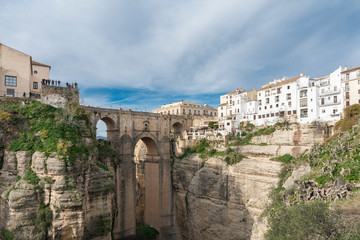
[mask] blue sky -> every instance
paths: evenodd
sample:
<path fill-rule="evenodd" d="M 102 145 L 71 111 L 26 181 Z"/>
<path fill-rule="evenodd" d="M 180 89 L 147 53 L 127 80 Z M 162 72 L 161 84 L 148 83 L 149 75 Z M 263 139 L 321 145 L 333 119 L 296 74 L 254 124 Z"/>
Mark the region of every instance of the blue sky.
<path fill-rule="evenodd" d="M 0 42 L 32 56 L 34 60 L 51 65 L 51 78 L 69 82 L 78 82 L 81 89 L 81 96 L 87 105 L 149 111 L 164 104 L 181 100 L 186 100 L 216 106 L 219 102 L 219 96 L 239 87 L 247 89 L 258 88 L 275 78 L 296 76 L 302 72 L 312 77 L 318 77 L 326 75 L 341 65 L 356 66 L 360 65 L 360 1 L 351 0 L 347 1 L 311 0 L 302 1 L 288 0 L 271 1 L 267 0 L 244 1 L 240 0 L 176 0 L 168 1 L 162 0 L 132 1 L 118 0 L 79 0 L 75 1 L 65 0 L 32 1 L 18 0 L 7 1 L 0 0 Z"/>

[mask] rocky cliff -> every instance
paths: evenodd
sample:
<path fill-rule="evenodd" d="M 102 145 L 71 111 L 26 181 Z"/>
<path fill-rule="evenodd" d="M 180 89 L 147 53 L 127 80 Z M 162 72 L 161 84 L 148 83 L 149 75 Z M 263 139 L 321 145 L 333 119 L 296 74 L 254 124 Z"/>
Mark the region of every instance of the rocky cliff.
<path fill-rule="evenodd" d="M 260 217 L 268 201 L 267 196 L 271 189 L 278 181 L 278 174 L 282 165 L 277 162 L 271 162 L 268 158 L 260 157 L 252 157 L 244 159 L 241 162 L 231 166 L 227 165 L 221 157 L 213 157 L 204 162 L 195 153 L 183 159 L 176 159 L 173 168 L 173 181 L 175 192 L 175 208 L 176 222 L 183 239 L 262 239 L 262 235 L 266 227 L 266 220 Z"/>
<path fill-rule="evenodd" d="M 3 103 L 0 113 L 0 206 L 0 225 L 1 235 L 15 235 L 15 239 L 111 239 L 112 224 L 115 211 L 115 184 L 113 166 L 116 159 L 104 153 L 102 149 L 108 146 L 99 145 L 86 124 L 86 120 L 81 120 L 79 113 L 64 113 L 60 114 L 59 110 L 32 101 L 19 104 L 14 104 L 10 102 Z"/>

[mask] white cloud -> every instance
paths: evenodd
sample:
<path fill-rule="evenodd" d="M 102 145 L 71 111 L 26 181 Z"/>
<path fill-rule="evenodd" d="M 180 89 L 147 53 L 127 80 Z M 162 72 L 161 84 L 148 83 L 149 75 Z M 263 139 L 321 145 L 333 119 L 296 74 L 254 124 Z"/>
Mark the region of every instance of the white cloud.
<path fill-rule="evenodd" d="M 52 65 L 52 77 L 63 81 L 78 82 L 82 88 L 135 88 L 184 94 L 215 93 L 227 91 L 237 87 L 256 88 L 265 82 L 284 75 L 295 75 L 300 72 L 319 73 L 318 69 L 327 68 L 326 66 L 341 65 L 340 60 L 345 61 L 349 57 L 350 61 L 357 61 L 359 48 L 357 42 L 358 37 L 346 37 L 339 33 L 339 20 L 344 27 L 352 21 L 338 15 L 359 11 L 359 3 L 352 6 L 337 4 L 326 1 L 309 1 L 303 2 L 282 0 L 275 3 L 269 0 L 249 1 L 230 0 L 174 1 L 105 1 L 86 0 L 72 1 L 68 0 L 46 1 L 35 0 L 30 2 L 24 0 L 5 2 L 0 9 L 0 30 L 2 34 L 0 42 L 32 55 L 34 59 Z M 345 45 L 353 47 L 350 56 L 343 56 L 341 49 Z M 337 6 L 348 7 L 347 11 L 338 11 Z M 357 32 L 353 30 L 347 33 L 354 36 Z M 100 101 L 108 101 L 100 95 Z"/>

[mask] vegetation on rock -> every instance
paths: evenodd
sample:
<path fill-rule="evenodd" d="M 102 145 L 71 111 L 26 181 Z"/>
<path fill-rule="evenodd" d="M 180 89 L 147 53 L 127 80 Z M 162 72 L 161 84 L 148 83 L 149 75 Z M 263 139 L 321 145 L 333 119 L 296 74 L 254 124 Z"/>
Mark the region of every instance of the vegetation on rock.
<path fill-rule="evenodd" d="M 227 163 L 228 165 L 232 165 L 238 163 L 243 159 L 246 157 L 240 153 L 236 152 L 235 152 L 229 148 L 224 152 L 222 151 L 218 151 L 211 146 L 211 142 L 209 140 L 205 139 L 201 139 L 192 147 L 186 149 L 184 154 L 178 157 L 179 159 L 183 159 L 184 158 L 190 154 L 195 153 L 199 154 L 199 157 L 203 159 L 204 161 L 209 158 L 211 157 L 218 156 L 222 156 Z"/>
<path fill-rule="evenodd" d="M 20 129 L 17 138 L 12 141 L 9 146 L 10 150 L 15 151 L 27 151 L 31 153 L 38 151 L 43 152 L 48 156 L 52 151 L 64 157 L 65 161 L 73 163 L 77 157 L 82 157 L 90 150 L 82 142 L 81 136 L 86 129 L 82 121 L 86 121 L 88 117 L 84 109 L 78 106 L 66 110 L 59 108 L 55 108 L 49 105 L 43 104 L 37 101 L 29 101 L 24 104 L 5 105 L 1 106 L 2 109 L 8 111 L 13 111 L 19 116 L 18 119 L 22 119 L 27 123 L 22 125 L 25 129 Z"/>
<path fill-rule="evenodd" d="M 355 223 L 360 221 L 360 215 L 355 217 L 352 220 L 348 218 L 350 210 L 348 204 L 346 208 L 342 207 L 349 201 L 360 202 L 360 195 L 350 192 L 358 189 L 353 186 L 360 181 L 360 126 L 354 126 L 357 122 L 360 115 L 360 105 L 345 109 L 346 117 L 340 122 L 336 124 L 339 131 L 323 145 L 315 145 L 312 149 L 296 159 L 288 155 L 271 159 L 273 160 L 283 162 L 283 167 L 279 175 L 280 180 L 277 187 L 270 193 L 271 203 L 263 214 L 269 215 L 269 229 L 265 236 L 267 240 L 278 239 L 342 239 L 346 240 L 355 239 L 360 239 L 360 226 Z M 296 169 L 301 165 L 311 166 L 311 172 L 306 174 L 296 181 L 292 187 L 284 188 L 283 184 L 292 173 Z M 340 206 L 337 202 L 342 198 L 349 198 L 354 200 L 341 200 Z M 352 211 L 357 211 L 358 205 L 352 205 Z"/>

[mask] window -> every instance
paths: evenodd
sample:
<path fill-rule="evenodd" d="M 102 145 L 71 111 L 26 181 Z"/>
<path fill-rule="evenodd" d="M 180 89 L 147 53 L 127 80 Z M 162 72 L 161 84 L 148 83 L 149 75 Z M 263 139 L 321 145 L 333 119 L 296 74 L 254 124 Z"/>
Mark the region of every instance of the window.
<path fill-rule="evenodd" d="M 270 108 L 272 108 L 272 105 L 270 105 Z"/>
<path fill-rule="evenodd" d="M 289 93 L 286 95 L 286 99 L 289 100 L 291 99 L 291 93 Z"/>
<path fill-rule="evenodd" d="M 346 80 L 349 80 L 349 74 L 350 73 L 346 74 Z"/>
<path fill-rule="evenodd" d="M 360 80 L 358 80 L 358 84 L 360 84 Z"/>
<path fill-rule="evenodd" d="M 15 89 L 7 89 L 7 95 L 11 95 L 14 96 L 15 94 Z"/>
<path fill-rule="evenodd" d="M 261 106 L 262 102 L 263 101 L 259 100 L 259 106 Z"/>
<path fill-rule="evenodd" d="M 271 113 L 271 117 L 274 117 L 274 113 Z"/>
<path fill-rule="evenodd" d="M 360 88 L 358 91 L 358 94 L 360 94 Z"/>
<path fill-rule="evenodd" d="M 345 90 L 349 90 L 349 83 L 346 83 L 345 86 Z"/>
<path fill-rule="evenodd" d="M 16 87 L 17 85 L 17 77 L 13 76 L 5 76 L 5 86 L 11 86 Z"/>
<path fill-rule="evenodd" d="M 287 86 L 287 89 L 290 89 L 290 86 Z"/>
<path fill-rule="evenodd" d="M 185 114 L 185 109 L 183 109 L 183 114 Z M 222 107 L 221 108 L 222 110 Z"/>
<path fill-rule="evenodd" d="M 334 108 L 336 109 L 333 109 L 333 114 L 337 114 L 338 110 L 339 109 Z"/>
<path fill-rule="evenodd" d="M 346 99 L 349 99 L 350 97 L 349 92 L 346 92 Z"/>
<path fill-rule="evenodd" d="M 322 109 L 322 113 L 325 113 L 325 109 Z"/>
<path fill-rule="evenodd" d="M 337 103 L 337 96 L 334 96 L 334 103 Z"/>
<path fill-rule="evenodd" d="M 346 101 L 346 106 L 349 106 L 350 104 L 350 102 L 348 101 Z"/>
<path fill-rule="evenodd" d="M 33 82 L 33 89 L 38 89 L 38 82 Z"/>
<path fill-rule="evenodd" d="M 271 115 L 267 114 L 266 113 L 266 117 L 269 117 Z"/>
<path fill-rule="evenodd" d="M 279 96 L 275 96 L 275 102 L 279 102 Z"/>
<path fill-rule="evenodd" d="M 276 104 L 276 107 L 279 107 L 279 104 Z"/>
<path fill-rule="evenodd" d="M 301 99 L 300 102 L 300 107 L 307 107 L 308 106 L 307 101 L 307 99 Z"/>
<path fill-rule="evenodd" d="M 221 117 L 223 117 L 223 113 L 221 113 Z"/>
<path fill-rule="evenodd" d="M 259 107 L 259 110 L 261 110 L 261 107 Z"/>
<path fill-rule="evenodd" d="M 325 103 L 325 99 L 323 98 L 321 98 L 321 105 L 324 105 Z"/>
<path fill-rule="evenodd" d="M 293 114 L 297 114 L 297 111 L 295 110 L 293 110 Z"/>
<path fill-rule="evenodd" d="M 291 102 L 288 102 L 288 106 L 291 107 L 292 103 L 291 105 Z"/>
<path fill-rule="evenodd" d="M 270 95 L 270 91 L 269 90 L 265 92 L 265 96 L 269 96 Z"/>
<path fill-rule="evenodd" d="M 259 92 L 258 96 L 261 96 L 261 93 Z M 261 117 L 260 116 L 260 118 L 261 118 Z"/>
<path fill-rule="evenodd" d="M 266 98 L 266 104 L 269 104 L 269 98 Z"/>
<path fill-rule="evenodd" d="M 35 74 L 39 73 L 35 70 L 34 73 Z"/>
<path fill-rule="evenodd" d="M 267 109 L 267 106 L 265 106 L 264 109 Z"/>
<path fill-rule="evenodd" d="M 338 91 L 337 90 L 337 86 L 334 86 L 334 92 Z"/>
<path fill-rule="evenodd" d="M 191 114 L 191 109 L 189 109 L 189 114 Z"/>
<path fill-rule="evenodd" d="M 307 97 L 307 90 L 303 90 L 301 91 L 300 92 L 300 96 L 301 98 L 306 97 Z"/>
<path fill-rule="evenodd" d="M 277 94 L 280 94 L 281 92 L 281 88 L 277 88 Z"/>
<path fill-rule="evenodd" d="M 288 111 L 287 114 L 290 115 L 291 115 L 291 111 Z"/>

